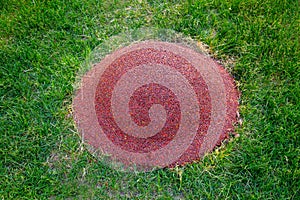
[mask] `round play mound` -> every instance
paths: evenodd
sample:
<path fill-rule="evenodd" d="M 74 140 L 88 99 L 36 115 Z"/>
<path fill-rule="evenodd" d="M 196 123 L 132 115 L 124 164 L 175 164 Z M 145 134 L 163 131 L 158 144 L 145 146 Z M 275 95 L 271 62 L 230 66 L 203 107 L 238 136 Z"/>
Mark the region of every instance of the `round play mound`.
<path fill-rule="evenodd" d="M 157 41 L 143 41 L 121 48 L 106 56 L 82 77 L 81 86 L 78 90 L 73 102 L 74 116 L 77 126 L 84 140 L 93 150 L 98 152 L 99 157 L 103 156 L 113 163 L 120 163 L 127 168 L 134 167 L 143 170 L 147 170 L 155 168 L 172 167 L 199 160 L 206 153 L 212 151 L 215 146 L 220 144 L 233 130 L 233 126 L 235 122 L 238 103 L 238 94 L 233 80 L 223 67 L 211 58 L 188 47 L 173 43 Z"/>

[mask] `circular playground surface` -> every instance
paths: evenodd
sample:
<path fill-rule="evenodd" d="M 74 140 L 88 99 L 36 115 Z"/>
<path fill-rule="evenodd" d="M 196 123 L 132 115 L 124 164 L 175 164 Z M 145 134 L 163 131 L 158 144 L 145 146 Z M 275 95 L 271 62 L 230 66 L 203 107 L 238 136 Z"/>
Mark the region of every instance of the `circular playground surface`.
<path fill-rule="evenodd" d="M 81 86 L 78 90 L 73 102 L 74 118 L 83 139 L 100 156 L 107 156 L 111 162 L 121 163 L 126 167 L 134 166 L 142 170 L 147 170 L 155 168 L 172 167 L 199 160 L 206 153 L 212 151 L 215 146 L 220 144 L 233 130 L 233 124 L 235 123 L 238 104 L 238 93 L 231 77 L 222 66 L 209 57 L 184 46 L 174 43 L 154 41 L 144 41 L 121 48 L 106 56 L 81 78 Z"/>

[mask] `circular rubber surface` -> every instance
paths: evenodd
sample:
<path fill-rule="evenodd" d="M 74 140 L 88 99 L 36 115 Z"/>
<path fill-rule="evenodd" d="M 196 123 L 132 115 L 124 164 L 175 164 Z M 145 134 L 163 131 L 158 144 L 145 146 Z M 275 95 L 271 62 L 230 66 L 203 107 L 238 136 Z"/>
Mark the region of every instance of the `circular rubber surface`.
<path fill-rule="evenodd" d="M 73 107 L 76 124 L 85 142 L 104 155 L 109 155 L 111 160 L 123 163 L 126 167 L 135 165 L 145 170 L 157 167 L 170 167 L 183 164 L 197 160 L 206 153 L 210 151 L 232 132 L 236 117 L 238 94 L 235 88 L 233 80 L 222 67 L 210 58 L 191 49 L 173 43 L 145 41 L 122 48 L 105 57 L 102 61 L 94 66 L 82 79 L 81 87 L 74 98 Z"/>

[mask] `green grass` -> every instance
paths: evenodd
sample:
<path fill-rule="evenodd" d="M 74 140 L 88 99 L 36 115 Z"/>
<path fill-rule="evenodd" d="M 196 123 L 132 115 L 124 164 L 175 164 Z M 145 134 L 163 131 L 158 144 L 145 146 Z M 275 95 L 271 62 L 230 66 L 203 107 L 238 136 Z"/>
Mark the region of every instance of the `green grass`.
<path fill-rule="evenodd" d="M 0 186 L 0 199 L 64 199 L 68 198 L 81 199 L 158 199 L 299 199 L 300 195 L 300 157 L 299 131 L 300 111 L 300 90 L 299 47 L 300 7 L 298 0 L 246 0 L 210 0 L 188 1 L 184 4 L 180 1 L 100 1 L 84 0 L 62 1 L 56 0 L 50 1 L 0 0 Z M 110 169 L 93 158 L 82 145 L 70 116 L 74 82 L 81 65 L 95 47 L 112 36 L 124 31 L 147 26 L 151 27 L 172 29 L 202 41 L 209 45 L 214 56 L 219 59 L 235 59 L 235 63 L 230 69 L 242 94 L 240 101 L 240 113 L 244 122 L 236 131 L 242 136 L 233 140 L 199 162 L 175 169 L 163 169 L 147 173 L 124 173 Z"/>

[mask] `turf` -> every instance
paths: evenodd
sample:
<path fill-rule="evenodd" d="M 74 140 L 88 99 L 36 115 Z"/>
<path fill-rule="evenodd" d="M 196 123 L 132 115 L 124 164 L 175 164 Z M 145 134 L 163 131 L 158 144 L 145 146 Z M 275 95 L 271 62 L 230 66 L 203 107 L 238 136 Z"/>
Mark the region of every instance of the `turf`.
<path fill-rule="evenodd" d="M 56 0 L 50 1 L 0 0 L 0 158 L 0 199 L 174 199 L 299 199 L 300 173 L 299 166 L 300 142 L 299 131 L 300 111 L 299 26 L 299 1 L 291 0 L 243 0 L 157 1 L 108 1 L 76 0 L 70 1 Z M 128 173 L 112 170 L 91 156 L 82 143 L 73 123 L 71 109 L 74 82 L 81 65 L 95 47 L 112 36 L 130 29 L 136 29 L 142 27 L 151 27 L 172 29 L 208 44 L 214 57 L 228 61 L 227 68 L 236 79 L 238 88 L 242 95 L 240 101 L 240 113 L 243 123 L 236 128 L 239 138 L 231 140 L 200 161 L 186 166 L 173 169 L 163 169 L 145 173 Z"/>

